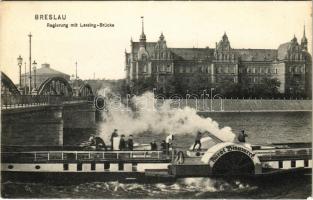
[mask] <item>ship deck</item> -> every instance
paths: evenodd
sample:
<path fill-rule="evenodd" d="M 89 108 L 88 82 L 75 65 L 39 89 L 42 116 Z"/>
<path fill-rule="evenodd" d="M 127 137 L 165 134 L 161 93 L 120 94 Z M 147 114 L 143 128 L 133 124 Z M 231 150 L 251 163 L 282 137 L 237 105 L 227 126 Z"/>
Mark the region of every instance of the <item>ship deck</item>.
<path fill-rule="evenodd" d="M 112 162 L 110 163 L 119 162 L 144 162 L 155 163 L 162 162 L 162 163 L 171 161 L 171 156 L 162 151 L 139 150 L 127 151 L 115 151 L 107 150 L 109 151 L 101 150 L 85 150 L 84 148 L 71 146 L 66 146 L 62 147 L 58 146 L 47 147 L 39 146 L 25 147 L 7 146 L 2 149 L 1 155 L 1 159 L 3 163 L 63 163 L 77 163 L 81 162 L 85 163 L 94 162 Z"/>

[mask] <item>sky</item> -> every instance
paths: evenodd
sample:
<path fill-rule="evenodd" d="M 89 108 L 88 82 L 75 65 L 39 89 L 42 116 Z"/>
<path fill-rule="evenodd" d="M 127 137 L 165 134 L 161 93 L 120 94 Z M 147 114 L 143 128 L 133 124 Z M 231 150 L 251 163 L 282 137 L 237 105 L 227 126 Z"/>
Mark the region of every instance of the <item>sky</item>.
<path fill-rule="evenodd" d="M 302 37 L 304 25 L 306 26 L 306 33 L 309 44 L 309 51 L 312 52 L 312 23 L 311 2 L 288 1 L 280 2 L 275 1 L 241 2 L 179 2 L 175 1 L 165 2 L 129 2 L 125 1 L 119 2 L 69 2 L 0 2 L 0 67 L 16 84 L 18 80 L 18 71 L 17 58 L 20 54 L 27 63 L 27 71 L 29 66 L 29 43 L 28 34 L 32 32 L 32 60 L 36 60 L 39 66 L 43 63 L 49 63 L 52 68 L 70 75 L 75 74 L 75 62 L 78 62 L 78 76 L 83 79 L 97 78 L 116 79 L 125 78 L 125 59 L 124 55 L 125 49 L 130 52 L 130 38 L 138 42 L 141 31 L 141 16 L 144 16 L 144 28 L 148 43 L 157 41 L 162 31 L 169 47 L 215 47 L 215 43 L 220 40 L 225 31 L 233 48 L 242 48 L 277 49 L 280 44 L 291 41 L 295 33 L 299 43 Z M 43 14 L 66 15 L 66 20 L 35 20 L 35 14 Z M 79 27 L 81 23 L 91 23 L 96 24 L 101 23 L 114 24 L 114 27 Z M 78 27 L 65 28 L 61 27 L 55 28 L 47 27 L 47 23 L 67 24 L 78 23 Z"/>

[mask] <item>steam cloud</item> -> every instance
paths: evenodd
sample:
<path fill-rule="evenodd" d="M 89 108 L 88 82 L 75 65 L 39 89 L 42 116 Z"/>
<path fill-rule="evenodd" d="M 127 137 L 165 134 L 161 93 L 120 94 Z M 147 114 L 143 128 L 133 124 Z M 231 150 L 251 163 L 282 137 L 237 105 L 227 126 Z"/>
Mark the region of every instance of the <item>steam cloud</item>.
<path fill-rule="evenodd" d="M 127 105 L 121 103 L 121 101 L 113 103 L 111 101 L 108 105 L 107 112 L 103 111 L 105 122 L 101 124 L 100 129 L 103 131 L 99 134 L 104 140 L 108 140 L 108 137 L 116 127 L 120 134 L 128 135 L 133 134 L 133 135 L 149 131 L 156 134 L 167 134 L 171 133 L 175 135 L 186 134 L 191 134 L 195 135 L 198 131 L 207 131 L 224 141 L 232 142 L 234 140 L 235 136 L 230 127 L 219 128 L 219 124 L 210 118 L 204 118 L 198 115 L 196 110 L 190 107 L 178 108 L 171 108 L 171 100 L 168 100 L 159 106 L 155 102 L 153 93 L 148 92 L 140 96 L 134 96 L 131 100 L 131 104 L 136 106 L 136 111 L 131 110 Z M 100 94 L 107 97 L 110 95 L 110 90 L 106 89 L 100 91 Z"/>

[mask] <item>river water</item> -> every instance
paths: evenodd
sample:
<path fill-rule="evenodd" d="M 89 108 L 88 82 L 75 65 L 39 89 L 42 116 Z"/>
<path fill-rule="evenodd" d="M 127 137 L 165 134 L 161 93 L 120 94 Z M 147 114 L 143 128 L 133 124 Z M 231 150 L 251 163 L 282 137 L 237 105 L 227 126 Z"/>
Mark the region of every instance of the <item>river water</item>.
<path fill-rule="evenodd" d="M 276 180 L 231 180 L 207 178 L 192 178 L 180 179 L 174 182 L 162 183 L 131 183 L 109 182 L 90 182 L 67 185 L 53 185 L 45 183 L 27 183 L 7 182 L 2 185 L 2 196 L 12 198 L 306 198 L 311 195 L 311 176 L 301 176 L 299 177 L 286 177 Z M 312 119 L 311 112 L 274 112 L 270 113 L 202 113 L 201 116 L 210 117 L 219 123 L 219 127 L 230 126 L 235 134 L 244 129 L 248 135 L 247 141 L 256 144 L 266 144 L 278 142 L 307 142 L 311 141 L 312 127 Z M 96 134 L 103 133 L 101 121 L 94 129 L 82 130 L 65 130 L 64 144 L 71 145 L 77 145 L 86 141 L 91 134 Z M 135 141 L 141 143 L 150 143 L 154 138 L 159 142 L 164 139 L 166 135 L 150 133 L 146 132 L 139 135 L 135 135 Z M 175 138 L 176 142 L 183 148 L 187 148 L 193 143 L 194 135 L 185 134 Z M 111 133 L 107 133 L 108 139 Z"/>

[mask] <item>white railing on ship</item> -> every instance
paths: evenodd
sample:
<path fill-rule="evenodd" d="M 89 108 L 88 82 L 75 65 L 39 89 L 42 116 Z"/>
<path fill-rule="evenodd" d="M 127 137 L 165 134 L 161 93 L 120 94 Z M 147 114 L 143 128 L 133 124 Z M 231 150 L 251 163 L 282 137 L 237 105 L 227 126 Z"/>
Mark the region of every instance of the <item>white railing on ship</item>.
<path fill-rule="evenodd" d="M 30 154 L 34 156 L 33 157 L 34 161 L 43 160 L 48 160 L 46 161 L 55 160 L 65 160 L 72 159 L 67 157 L 69 155 L 73 156 L 74 153 L 75 157 L 75 160 L 79 160 L 102 159 L 137 159 L 139 158 L 144 159 L 148 158 L 153 159 L 159 159 L 164 158 L 162 159 L 166 158 L 161 155 L 167 156 L 166 155 L 163 151 L 79 151 L 81 152 L 75 151 L 35 151 L 37 152 L 32 151 L 30 152 L 2 152 L 2 154 L 12 155 L 12 156 L 17 154 L 22 155 Z M 101 157 L 98 156 L 101 155 Z M 87 154 L 87 159 L 86 157 Z"/>

